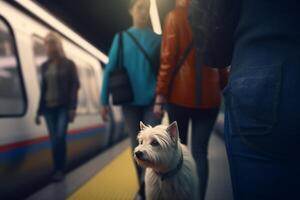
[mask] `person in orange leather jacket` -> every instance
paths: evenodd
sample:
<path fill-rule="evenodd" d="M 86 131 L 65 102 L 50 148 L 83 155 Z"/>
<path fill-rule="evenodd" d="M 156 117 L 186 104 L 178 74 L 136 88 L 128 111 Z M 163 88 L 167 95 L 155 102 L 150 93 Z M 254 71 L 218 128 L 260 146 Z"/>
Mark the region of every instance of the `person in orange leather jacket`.
<path fill-rule="evenodd" d="M 227 82 L 228 73 L 227 69 L 220 70 L 211 68 L 208 66 L 204 66 L 199 70 L 196 69 L 196 49 L 192 48 L 179 70 L 172 81 L 172 77 L 175 66 L 193 39 L 192 32 L 188 19 L 188 10 L 189 0 L 177 0 L 175 9 L 168 14 L 165 20 L 161 50 L 161 62 L 158 76 L 156 92 L 156 100 L 154 109 L 154 113 L 159 116 L 163 114 L 162 104 L 167 103 L 167 110 L 170 121 L 177 121 L 179 128 L 180 137 L 183 144 L 187 144 L 188 121 L 192 120 L 192 153 L 196 161 L 197 165 L 200 182 L 199 186 L 201 199 L 204 199 L 207 182 L 208 170 L 207 149 L 209 137 L 217 116 L 221 102 L 221 92 Z M 200 98 L 200 102 L 196 101 Z"/>

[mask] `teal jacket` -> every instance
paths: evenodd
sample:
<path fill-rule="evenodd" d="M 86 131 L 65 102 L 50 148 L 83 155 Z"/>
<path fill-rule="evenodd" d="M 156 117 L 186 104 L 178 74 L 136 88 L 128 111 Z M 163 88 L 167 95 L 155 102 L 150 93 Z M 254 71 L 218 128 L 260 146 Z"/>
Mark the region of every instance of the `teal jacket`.
<path fill-rule="evenodd" d="M 136 105 L 141 106 L 153 104 L 155 96 L 156 80 L 156 76 L 154 68 L 159 67 L 160 53 L 160 47 L 161 37 L 153 32 L 147 28 L 140 29 L 132 27 L 127 30 L 134 35 L 145 50 L 152 59 L 152 62 L 157 66 L 151 66 L 148 61 L 127 33 L 123 32 L 123 66 L 127 69 L 129 77 L 133 90 L 134 97 L 134 101 L 129 105 Z M 109 93 L 108 89 L 109 81 L 109 75 L 117 66 L 119 33 L 114 38 L 109 54 L 109 63 L 105 66 L 101 94 L 101 105 L 108 105 L 109 101 Z"/>

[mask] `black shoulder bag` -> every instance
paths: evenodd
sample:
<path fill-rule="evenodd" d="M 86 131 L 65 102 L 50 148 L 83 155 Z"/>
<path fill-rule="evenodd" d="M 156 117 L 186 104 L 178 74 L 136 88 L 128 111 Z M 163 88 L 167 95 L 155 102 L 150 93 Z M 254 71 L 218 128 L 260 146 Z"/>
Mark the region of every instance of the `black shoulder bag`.
<path fill-rule="evenodd" d="M 127 71 L 123 64 L 123 40 L 122 31 L 119 35 L 119 43 L 117 64 L 117 68 L 110 73 L 109 78 L 109 92 L 111 93 L 114 106 L 115 105 L 120 105 L 132 102 L 134 98 L 132 87 Z"/>

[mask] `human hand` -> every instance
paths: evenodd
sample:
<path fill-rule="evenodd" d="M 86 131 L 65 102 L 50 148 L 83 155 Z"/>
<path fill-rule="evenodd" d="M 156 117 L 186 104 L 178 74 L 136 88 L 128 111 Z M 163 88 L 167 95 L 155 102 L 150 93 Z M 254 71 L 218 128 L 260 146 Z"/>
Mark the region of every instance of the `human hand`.
<path fill-rule="evenodd" d="M 76 111 L 74 110 L 70 110 L 68 114 L 69 114 L 69 121 L 70 123 L 74 122 L 75 117 L 76 115 Z"/>
<path fill-rule="evenodd" d="M 100 114 L 104 122 L 105 120 L 105 122 L 109 120 L 108 119 L 109 107 L 108 106 L 103 106 L 100 110 Z"/>
<path fill-rule="evenodd" d="M 155 116 L 159 118 L 163 117 L 164 111 L 163 105 L 166 103 L 166 99 L 163 96 L 159 95 L 156 98 L 154 107 L 153 111 Z"/>
<path fill-rule="evenodd" d="M 36 115 L 35 120 L 35 124 L 39 126 L 41 123 L 40 116 L 38 115 Z"/>
<path fill-rule="evenodd" d="M 164 114 L 164 112 L 163 105 L 161 104 L 155 104 L 153 110 L 154 115 L 158 118 L 162 118 Z"/>

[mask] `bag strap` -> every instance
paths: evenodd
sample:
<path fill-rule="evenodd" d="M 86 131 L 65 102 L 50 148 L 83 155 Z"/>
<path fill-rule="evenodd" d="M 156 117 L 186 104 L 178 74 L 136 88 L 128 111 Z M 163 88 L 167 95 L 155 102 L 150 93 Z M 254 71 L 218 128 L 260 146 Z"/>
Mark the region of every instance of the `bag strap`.
<path fill-rule="evenodd" d="M 123 66 L 123 35 L 121 31 L 119 34 L 118 49 L 118 55 L 117 64 L 117 68 L 122 68 Z"/>
<path fill-rule="evenodd" d="M 184 52 L 180 57 L 173 70 L 170 82 L 169 83 L 168 93 L 167 94 L 167 98 L 169 98 L 173 84 L 173 83 L 175 79 L 175 77 L 179 71 L 181 67 L 184 63 L 189 55 L 191 51 L 194 46 L 194 41 L 192 40 L 187 47 Z"/>
<path fill-rule="evenodd" d="M 125 31 L 130 37 L 134 42 L 136 45 L 141 51 L 145 57 L 148 61 L 152 68 L 153 68 L 155 67 L 153 62 L 149 55 L 148 54 L 142 46 L 138 41 L 136 37 L 131 33 L 129 31 Z"/>

